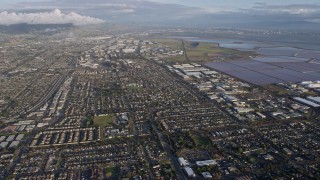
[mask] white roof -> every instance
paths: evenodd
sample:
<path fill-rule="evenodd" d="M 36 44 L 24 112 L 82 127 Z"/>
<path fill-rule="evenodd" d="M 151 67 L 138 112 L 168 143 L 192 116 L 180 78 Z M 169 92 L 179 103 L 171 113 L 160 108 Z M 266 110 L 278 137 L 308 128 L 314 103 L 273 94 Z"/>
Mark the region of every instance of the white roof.
<path fill-rule="evenodd" d="M 18 121 L 20 122 L 13 124 L 16 125 L 28 125 L 34 123 L 34 120 L 26 120 L 22 121 Z"/>
<path fill-rule="evenodd" d="M 201 173 L 204 178 L 213 178 L 213 176 L 208 172 L 203 172 Z"/>
<path fill-rule="evenodd" d="M 16 140 L 20 141 L 24 136 L 24 134 L 20 134 L 16 137 L 15 141 Z"/>
<path fill-rule="evenodd" d="M 0 143 L 0 148 L 5 148 L 8 144 L 8 142 L 4 142 Z"/>
<path fill-rule="evenodd" d="M 1 136 L 0 138 L 0 142 L 4 141 L 6 137 L 7 136 Z"/>
<path fill-rule="evenodd" d="M 137 50 L 135 49 L 123 49 L 123 52 L 126 53 L 133 53 Z"/>
<path fill-rule="evenodd" d="M 188 176 L 193 176 L 195 174 L 192 168 L 189 167 L 185 167 L 184 169 Z"/>
<path fill-rule="evenodd" d="M 204 74 L 209 75 L 218 74 L 218 72 L 214 71 L 200 71 Z"/>
<path fill-rule="evenodd" d="M 38 122 L 37 127 L 43 127 L 48 125 L 50 123 L 39 123 Z"/>
<path fill-rule="evenodd" d="M 9 148 L 16 147 L 19 143 L 19 141 L 12 141 L 9 147 Z"/>
<path fill-rule="evenodd" d="M 179 158 L 178 159 L 179 163 L 184 166 L 188 165 L 189 164 L 188 161 L 181 157 Z"/>
<path fill-rule="evenodd" d="M 207 160 L 203 161 L 196 161 L 196 164 L 199 166 L 206 166 L 215 165 L 218 163 L 214 160 Z"/>
<path fill-rule="evenodd" d="M 11 135 L 5 140 L 8 141 L 13 141 L 13 140 L 15 137 L 15 135 Z"/>

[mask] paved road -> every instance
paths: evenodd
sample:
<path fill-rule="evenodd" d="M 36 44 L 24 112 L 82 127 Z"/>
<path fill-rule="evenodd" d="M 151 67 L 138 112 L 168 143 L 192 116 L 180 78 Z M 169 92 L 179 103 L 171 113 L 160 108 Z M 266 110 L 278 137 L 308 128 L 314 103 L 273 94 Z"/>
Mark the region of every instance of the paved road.
<path fill-rule="evenodd" d="M 153 129 L 154 129 L 160 141 L 163 148 L 166 153 L 168 158 L 170 159 L 172 164 L 174 167 L 176 175 L 179 180 L 182 180 L 187 179 L 183 171 L 177 161 L 177 157 L 174 155 L 173 154 L 171 150 L 171 146 L 165 142 L 165 141 L 161 132 L 158 127 L 157 128 L 154 124 L 154 122 L 151 123 Z M 154 118 L 153 119 L 154 121 Z"/>
<path fill-rule="evenodd" d="M 189 60 L 185 46 L 185 44 L 184 40 L 181 40 L 182 46 L 183 51 L 184 51 L 185 58 L 188 62 Z"/>

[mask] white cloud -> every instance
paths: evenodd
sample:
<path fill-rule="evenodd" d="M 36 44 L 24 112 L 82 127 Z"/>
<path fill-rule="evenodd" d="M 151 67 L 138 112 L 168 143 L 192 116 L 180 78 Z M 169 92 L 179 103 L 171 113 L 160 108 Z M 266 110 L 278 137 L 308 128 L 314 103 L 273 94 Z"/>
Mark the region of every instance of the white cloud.
<path fill-rule="evenodd" d="M 320 19 L 311 19 L 306 21 L 314 23 L 319 23 L 320 25 Z"/>
<path fill-rule="evenodd" d="M 269 9 L 268 11 L 272 13 L 283 13 L 295 15 L 307 15 L 317 12 L 316 9 L 306 8 L 300 8 L 296 7 L 298 8 L 287 8 L 279 9 L 281 8 L 275 9 Z"/>
<path fill-rule="evenodd" d="M 255 10 L 257 10 L 261 12 L 275 14 L 284 14 L 297 15 L 306 16 L 315 14 L 320 12 L 320 6 L 316 5 L 300 4 L 302 5 L 292 5 L 280 6 L 264 5 L 260 5 L 255 7 Z"/>
<path fill-rule="evenodd" d="M 117 13 L 124 14 L 128 13 L 132 13 L 137 12 L 133 9 L 122 9 L 120 10 L 116 10 L 112 12 Z"/>
<path fill-rule="evenodd" d="M 3 25 L 7 25 L 24 23 L 29 24 L 66 24 L 70 23 L 76 25 L 77 25 L 97 24 L 105 22 L 103 20 L 87 16 L 83 16 L 74 12 L 66 14 L 62 13 L 59 9 L 57 9 L 50 12 L 30 13 L 10 13 L 6 11 L 2 12 L 0 12 L 0 24 Z"/>

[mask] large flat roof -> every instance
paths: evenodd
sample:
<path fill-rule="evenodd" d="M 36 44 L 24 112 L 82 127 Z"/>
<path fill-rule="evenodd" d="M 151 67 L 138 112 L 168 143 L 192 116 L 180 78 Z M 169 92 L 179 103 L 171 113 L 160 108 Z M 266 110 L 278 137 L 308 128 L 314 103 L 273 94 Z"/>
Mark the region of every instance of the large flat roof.
<path fill-rule="evenodd" d="M 307 97 L 308 100 L 313 101 L 318 104 L 320 104 L 320 97 L 314 97 L 311 96 Z"/>
<path fill-rule="evenodd" d="M 296 98 L 292 98 L 295 100 L 308 106 L 314 107 L 315 108 L 320 107 L 320 105 L 313 102 L 299 97 L 294 97 Z"/>

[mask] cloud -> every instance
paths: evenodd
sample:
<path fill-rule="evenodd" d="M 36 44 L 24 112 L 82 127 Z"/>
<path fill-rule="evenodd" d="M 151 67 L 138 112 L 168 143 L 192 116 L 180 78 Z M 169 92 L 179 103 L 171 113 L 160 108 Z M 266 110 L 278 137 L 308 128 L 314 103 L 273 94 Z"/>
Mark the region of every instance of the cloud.
<path fill-rule="evenodd" d="M 79 14 L 73 12 L 66 14 L 62 13 L 59 9 L 56 9 L 50 12 L 27 13 L 16 13 L 14 12 L 10 13 L 6 11 L 2 12 L 0 12 L 0 24 L 3 25 L 22 24 L 20 23 L 33 24 L 68 24 L 81 25 L 96 24 L 103 23 L 104 21 L 100 19 L 87 16 L 83 16 Z"/>
<path fill-rule="evenodd" d="M 133 13 L 136 11 L 133 9 L 122 9 L 120 10 L 116 10 L 112 12 L 117 13 L 124 14 L 127 13 Z"/>
<path fill-rule="evenodd" d="M 182 2 L 182 0 L 162 0 L 89 0 L 48 0 L 35 2 L 37 0 L 15 4 L 14 9 L 15 13 L 10 13 L 6 12 L 0 13 L 0 24 L 10 24 L 20 22 L 33 24 L 38 23 L 58 23 L 63 22 L 77 24 L 75 25 L 98 23 L 102 22 L 101 18 L 112 23 L 144 24 L 151 25 L 190 26 L 193 27 L 198 26 L 205 27 L 209 26 L 216 27 L 240 27 L 241 25 L 245 27 L 252 27 L 257 24 L 257 27 L 270 27 L 274 24 L 279 25 L 286 26 L 286 23 L 298 24 L 295 22 L 319 23 L 320 11 L 320 5 L 307 3 L 303 4 L 286 3 L 288 5 L 271 5 L 270 2 L 264 2 L 261 0 L 255 0 L 259 3 L 253 3 L 249 6 L 245 5 L 235 7 L 223 6 L 218 3 L 213 6 L 197 6 L 195 7 L 191 4 L 187 5 L 183 3 L 173 3 L 176 2 Z M 65 13 L 63 18 L 54 12 L 42 13 L 54 9 L 60 9 Z M 282 3 L 273 3 L 276 4 L 284 4 Z M 75 13 L 82 13 L 80 15 Z"/>
<path fill-rule="evenodd" d="M 255 10 L 266 13 L 275 14 L 283 14 L 296 15 L 307 16 L 312 15 L 318 13 L 320 13 L 320 7 L 319 5 L 301 4 L 300 5 L 296 4 L 297 5 L 286 5 L 282 6 L 268 5 L 259 5 L 254 7 Z"/>

